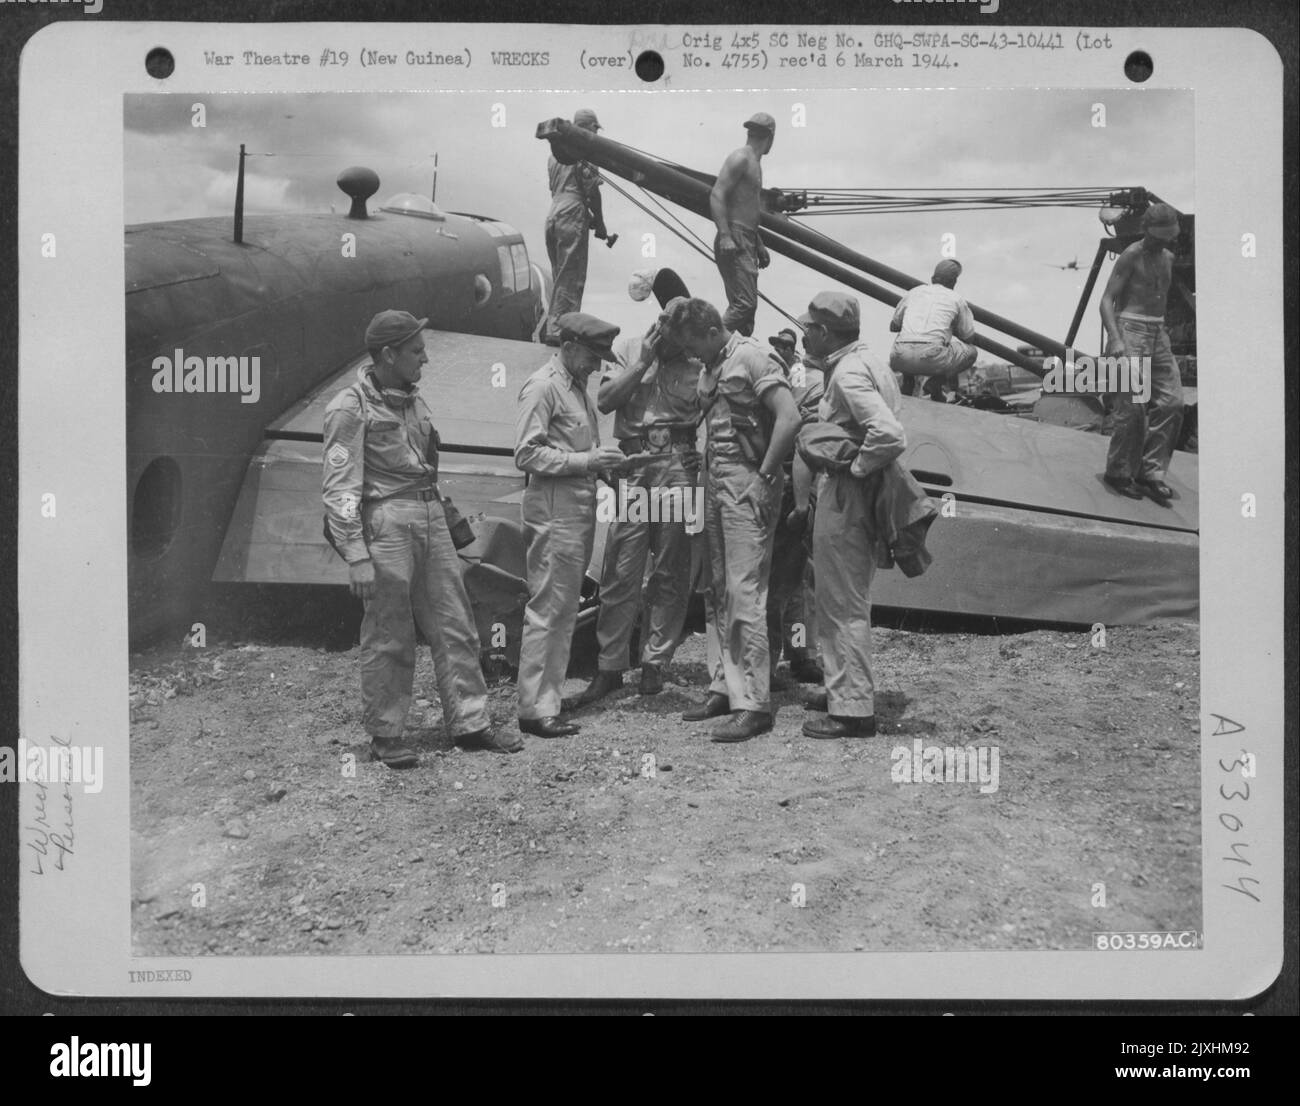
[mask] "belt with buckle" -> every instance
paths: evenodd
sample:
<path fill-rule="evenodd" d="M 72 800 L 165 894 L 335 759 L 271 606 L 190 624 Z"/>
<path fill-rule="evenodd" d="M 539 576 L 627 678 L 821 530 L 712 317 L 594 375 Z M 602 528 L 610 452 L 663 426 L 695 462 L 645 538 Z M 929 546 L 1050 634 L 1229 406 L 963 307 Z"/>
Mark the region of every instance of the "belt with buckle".
<path fill-rule="evenodd" d="M 368 504 L 392 500 L 410 500 L 423 502 L 442 501 L 436 485 L 428 488 L 412 488 L 385 496 L 367 500 Z"/>

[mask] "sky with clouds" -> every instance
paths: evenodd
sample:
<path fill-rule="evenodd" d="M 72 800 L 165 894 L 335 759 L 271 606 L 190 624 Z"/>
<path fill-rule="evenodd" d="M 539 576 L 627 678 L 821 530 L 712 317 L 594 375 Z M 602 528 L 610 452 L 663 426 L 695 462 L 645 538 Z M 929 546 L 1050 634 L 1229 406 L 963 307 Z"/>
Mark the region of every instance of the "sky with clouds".
<path fill-rule="evenodd" d="M 743 120 L 761 109 L 777 118 L 776 143 L 763 161 L 765 185 L 789 189 L 889 189 L 1146 187 L 1182 211 L 1194 212 L 1192 93 L 1175 91 L 870 90 L 845 92 L 625 92 L 601 94 L 487 93 L 140 95 L 127 98 L 125 116 L 125 223 L 231 214 L 239 143 L 248 145 L 247 212 L 346 212 L 348 202 L 333 181 L 345 166 L 367 165 L 381 176 L 380 199 L 402 190 L 428 194 L 438 153 L 438 205 L 499 218 L 521 229 L 533 257 L 546 265 L 543 229 L 549 202 L 546 145 L 533 137 L 537 123 L 587 106 L 597 111 L 605 136 L 701 171 L 716 172 L 728 152 L 744 142 Z M 1077 258 L 1085 270 L 1103 232 L 1094 209 L 1052 208 L 809 217 L 809 225 L 894 268 L 926 280 L 939 257 L 943 234 L 953 234 L 964 272 L 957 290 L 973 302 L 1057 338 L 1063 338 L 1087 274 L 1049 267 Z M 723 304 L 717 269 L 610 189 L 605 190 L 606 223 L 621 239 L 612 250 L 593 239 L 584 309 L 627 328 L 644 329 L 654 317 L 651 305 L 632 303 L 625 290 L 632 271 L 657 265 L 675 267 L 693 293 Z M 795 315 L 832 281 L 778 255 L 760 277 L 760 290 Z M 862 296 L 864 338 L 875 348 L 888 349 L 890 309 Z M 779 314 L 761 303 L 755 335 L 766 337 L 785 323 Z M 674 209 L 710 245 L 713 226 L 700 217 Z M 1097 333 L 1096 297 L 1078 343 L 1090 347 Z M 641 235 L 656 233 L 657 257 L 641 258 Z M 207 127 L 192 126 L 191 105 L 203 100 Z M 1105 103 L 1106 127 L 1093 127 L 1093 104 Z M 805 126 L 790 126 L 795 104 L 804 105 Z M 504 105 L 506 126 L 492 126 L 494 105 Z"/>

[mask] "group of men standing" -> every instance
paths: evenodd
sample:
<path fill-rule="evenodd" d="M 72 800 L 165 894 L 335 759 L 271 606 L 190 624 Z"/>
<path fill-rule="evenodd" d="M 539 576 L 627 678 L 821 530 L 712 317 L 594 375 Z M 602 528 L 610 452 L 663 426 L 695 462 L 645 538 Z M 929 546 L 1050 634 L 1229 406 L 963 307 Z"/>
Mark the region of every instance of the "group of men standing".
<path fill-rule="evenodd" d="M 709 686 L 705 697 L 681 715 L 689 723 L 717 719 L 711 740 L 741 743 L 772 729 L 771 681 L 783 646 L 797 678 L 825 685 L 808 699 L 803 734 L 815 738 L 866 737 L 875 733 L 869 593 L 876 566 L 892 562 L 882 546 L 882 501 L 903 527 L 928 527 L 934 508 L 896 461 L 905 449 L 899 395 L 924 377 L 932 397 L 975 361 L 972 311 L 953 290 L 962 266 L 948 259 L 900 300 L 890 326 L 898 334 L 887 365 L 861 341 L 859 301 L 842 291 L 818 293 L 801 318 L 803 357 L 791 328 L 762 343 L 752 338 L 759 271 L 769 260 L 759 236 L 761 157 L 772 148 L 775 122 L 763 112 L 746 120 L 747 143 L 727 157 L 712 193 L 716 261 L 728 301 L 724 311 L 690 293 L 669 268 L 652 276 L 660 313 L 644 335 L 619 337 L 619 328 L 580 310 L 586 271 L 586 235 L 605 236 L 594 168 L 550 163 L 553 202 L 546 229 L 556 286 L 543 337 L 556 350 L 518 393 L 514 458 L 528 479 L 522 503 L 528 582 L 518 673 L 518 728 L 524 734 L 550 739 L 580 732 L 570 714 L 621 688 L 635 628 L 641 622 L 640 693 L 656 695 L 681 637 L 693 578 L 686 510 L 649 517 L 619 510 L 608 533 L 600 589 L 598 674 L 575 700 L 561 696 L 595 534 L 598 479 L 627 496 L 646 492 L 683 508 L 702 481 Z M 363 720 L 376 760 L 406 768 L 418 759 L 401 737 L 412 694 L 416 625 L 430 642 L 448 734 L 465 747 L 517 753 L 523 742 L 490 726 L 474 622 L 437 481 L 437 433 L 416 387 L 425 361 L 422 318 L 388 310 L 372 320 L 365 339 L 372 360 L 326 409 L 323 485 L 328 536 L 349 565 L 350 589 L 366 603 L 361 635 Z M 1151 245 L 1129 247 L 1102 302 L 1108 333 L 1129 352 L 1156 347 L 1158 369 L 1168 375 L 1167 348 L 1148 336 L 1168 285 L 1166 213 L 1155 212 Z M 1168 493 L 1155 476 L 1168 420 L 1159 414 L 1143 454 L 1142 433 L 1125 421 L 1113 440 L 1107 482 L 1125 495 L 1142 479 L 1158 502 Z M 811 451 L 795 456 L 796 435 L 810 422 L 838 437 L 838 462 L 812 472 Z M 596 410 L 614 415 L 614 444 L 602 444 Z M 594 113 L 583 109 L 573 121 L 593 133 L 600 128 Z M 1128 286 L 1136 305 L 1115 318 L 1115 304 Z M 604 365 L 594 405 L 587 382 Z M 695 447 L 701 421 L 707 436 L 703 457 Z"/>

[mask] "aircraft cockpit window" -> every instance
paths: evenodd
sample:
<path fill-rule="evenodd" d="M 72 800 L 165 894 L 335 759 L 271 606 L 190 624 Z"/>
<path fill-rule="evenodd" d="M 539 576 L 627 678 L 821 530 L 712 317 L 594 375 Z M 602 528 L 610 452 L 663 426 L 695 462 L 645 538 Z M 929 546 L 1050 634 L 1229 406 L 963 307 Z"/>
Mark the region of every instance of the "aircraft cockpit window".
<path fill-rule="evenodd" d="M 516 291 L 529 289 L 531 271 L 527 251 L 524 243 L 520 242 L 511 245 L 510 250 L 513 266 L 514 279 L 513 283 Z"/>
<path fill-rule="evenodd" d="M 414 193 L 397 193 L 380 205 L 380 210 L 388 213 L 415 216 L 444 222 L 447 216 L 432 200 Z"/>
<path fill-rule="evenodd" d="M 501 285 L 504 292 L 509 293 L 516 291 L 515 270 L 510 248 L 504 245 L 496 247 L 500 266 Z"/>

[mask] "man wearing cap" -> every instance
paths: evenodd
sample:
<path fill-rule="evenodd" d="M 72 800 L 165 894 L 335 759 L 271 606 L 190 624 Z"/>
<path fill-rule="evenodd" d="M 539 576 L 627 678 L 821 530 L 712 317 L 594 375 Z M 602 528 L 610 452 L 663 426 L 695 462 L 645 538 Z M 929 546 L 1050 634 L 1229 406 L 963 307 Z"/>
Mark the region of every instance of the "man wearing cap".
<path fill-rule="evenodd" d="M 561 720 L 561 686 L 567 670 L 584 574 L 591 558 L 594 538 L 597 472 L 617 469 L 625 456 L 620 449 L 600 446 L 596 413 L 586 391 L 588 377 L 604 361 L 616 360 L 610 344 L 620 329 L 588 314 L 573 312 L 556 319 L 560 347 L 551 360 L 528 379 L 519 393 L 516 427 L 515 463 L 529 477 L 522 504 L 529 592 L 521 641 L 518 683 L 519 730 L 548 739 L 576 733 L 581 727 Z"/>
<path fill-rule="evenodd" d="M 670 663 L 681 635 L 690 596 L 691 570 L 690 524 L 698 528 L 704 520 L 692 517 L 698 465 L 687 467 L 695 452 L 674 448 L 674 439 L 694 441 L 699 420 L 698 380 L 701 369 L 664 330 L 664 312 L 676 299 L 688 296 L 685 285 L 673 270 L 665 268 L 656 273 L 651 287 L 661 307 L 661 314 L 644 336 L 626 335 L 614 345 L 615 363 L 605 370 L 596 402 L 601 413 L 615 412 L 614 432 L 623 455 L 640 457 L 641 465 L 619 482 L 621 506 L 627 508 L 632 489 L 644 489 L 651 515 L 620 509 L 606 536 L 597 627 L 599 654 L 597 675 L 573 704 L 584 707 L 620 688 L 630 661 L 630 640 L 639 614 L 644 612 L 641 637 L 640 694 L 653 695 L 663 690 L 663 668 Z M 652 570 L 646 580 L 647 559 Z"/>
<path fill-rule="evenodd" d="M 797 342 L 797 336 L 794 330 L 790 328 L 783 328 L 775 335 L 769 336 L 768 342 L 775 351 L 785 367 L 788 375 L 798 359 L 796 350 Z"/>
<path fill-rule="evenodd" d="M 875 734 L 874 685 L 871 670 L 870 586 L 876 566 L 871 508 L 863 480 L 901 455 L 905 447 L 904 431 L 896 415 L 902 403 L 894 376 L 859 338 L 860 314 L 857 298 L 838 292 L 819 292 L 800 321 L 805 325 L 805 347 L 812 356 L 823 358 L 829 375 L 819 409 L 820 420 L 838 425 L 862 444 L 848 471 L 824 473 L 819 482 L 813 548 L 816 581 L 817 625 L 825 673 L 826 715 L 812 715 L 803 725 L 803 734 L 816 738 L 865 737 Z"/>
<path fill-rule="evenodd" d="M 728 156 L 719 172 L 710 195 L 710 213 L 717 229 L 714 245 L 716 263 L 723 282 L 728 305 L 722 319 L 724 326 L 745 336 L 752 336 L 757 305 L 758 270 L 769 265 L 769 255 L 759 236 L 760 196 L 762 185 L 761 157 L 770 151 L 774 140 L 775 120 L 767 113 L 757 113 L 745 122 L 747 142 Z"/>
<path fill-rule="evenodd" d="M 975 332 L 973 315 L 966 301 L 953 290 L 963 268 L 958 261 L 949 259 L 937 264 L 930 284 L 916 286 L 904 294 L 896 307 L 890 326 L 891 331 L 898 333 L 890 357 L 890 368 L 901 376 L 903 394 L 914 395 L 918 377 L 926 376 L 925 391 L 933 400 L 945 401 L 943 386 L 945 379 L 955 384 L 958 374 L 971 368 L 977 358 L 977 349 L 969 343 Z"/>
<path fill-rule="evenodd" d="M 1107 338 L 1107 356 L 1121 353 L 1128 358 L 1130 380 L 1139 364 L 1150 377 L 1150 399 L 1144 404 L 1127 390 L 1114 393 L 1114 420 L 1104 479 L 1113 490 L 1129 498 L 1148 497 L 1163 507 L 1170 507 L 1173 492 L 1163 481 L 1178 434 L 1183 403 L 1181 381 L 1164 323 L 1167 296 L 1172 277 L 1173 254 L 1169 248 L 1179 234 L 1178 213 L 1168 204 L 1156 203 L 1149 206 L 1142 218 L 1144 238 L 1126 248 L 1117 260 L 1101 299 L 1100 311 Z"/>
<path fill-rule="evenodd" d="M 607 237 L 599 190 L 600 180 L 597 168 L 582 160 L 571 165 L 563 165 L 552 154 L 548 161 L 548 172 L 552 201 L 545 225 L 545 241 L 552 272 L 553 285 L 546 326 L 545 338 L 555 345 L 558 318 L 567 313 L 580 311 L 585 287 L 588 259 L 588 233 L 593 230 L 599 240 Z M 573 117 L 574 125 L 592 133 L 601 129 L 594 111 L 580 108 Z"/>
<path fill-rule="evenodd" d="M 348 564 L 351 592 L 365 603 L 361 634 L 361 680 L 364 729 L 371 737 L 371 756 L 392 768 L 414 767 L 417 753 L 401 739 L 413 692 L 416 624 L 430 645 L 446 729 L 458 745 L 511 753 L 523 748 L 519 739 L 492 734 L 474 619 L 437 484 L 438 440 L 429 409 L 416 388 L 427 360 L 422 332 L 428 320 L 390 309 L 373 317 L 364 337 L 372 362 L 359 369 L 357 381 L 330 400 L 324 419 L 323 497 L 329 537 Z"/>
<path fill-rule="evenodd" d="M 790 455 L 800 422 L 787 378 L 775 353 L 754 339 L 730 332 L 713 306 L 701 299 L 676 300 L 666 322 L 670 336 L 705 366 L 699 377 L 700 402 L 707 423 L 708 440 L 705 473 L 705 535 L 708 548 L 709 582 L 706 593 L 708 655 L 712 679 L 707 699 L 682 715 L 687 722 L 731 714 L 730 719 L 710 734 L 713 742 L 742 742 L 772 729 L 766 608 L 773 539 L 781 502 L 783 461 Z"/>
<path fill-rule="evenodd" d="M 780 513 L 781 521 L 776 530 L 769 583 L 767 615 L 771 670 L 774 677 L 782 653 L 790 663 L 790 676 L 801 683 L 822 684 L 824 674 L 816 659 L 814 592 L 806 531 L 812 487 L 810 471 L 794 456 L 782 466 L 785 478 Z M 801 426 L 817 420 L 824 389 L 824 374 L 815 358 L 797 356 L 795 330 L 786 327 L 768 340 L 788 369 L 788 375 Z"/>

